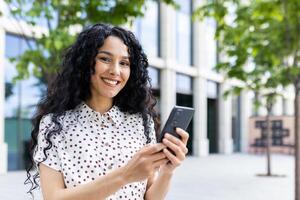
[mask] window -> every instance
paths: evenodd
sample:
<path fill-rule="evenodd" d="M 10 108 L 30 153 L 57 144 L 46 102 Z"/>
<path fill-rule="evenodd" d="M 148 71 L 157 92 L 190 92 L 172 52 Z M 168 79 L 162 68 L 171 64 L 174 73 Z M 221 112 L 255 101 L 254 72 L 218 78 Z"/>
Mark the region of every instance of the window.
<path fill-rule="evenodd" d="M 153 67 L 149 67 L 148 70 L 149 75 L 151 79 L 151 84 L 153 89 L 158 89 L 160 85 L 159 70 Z"/>
<path fill-rule="evenodd" d="M 179 64 L 187 65 L 191 65 L 192 63 L 192 23 L 191 18 L 192 4 L 191 0 L 187 1 L 188 0 L 176 0 L 176 3 L 180 5 L 180 10 L 177 11 L 176 16 L 176 26 L 175 24 L 176 30 L 176 57 Z"/>
<path fill-rule="evenodd" d="M 218 84 L 215 82 L 213 81 L 209 81 L 208 79 L 207 84 L 207 97 L 211 99 L 217 99 L 218 97 Z"/>
<path fill-rule="evenodd" d="M 157 100 L 157 104 L 155 105 L 155 109 L 159 114 L 160 115 L 160 97 L 160 70 L 156 68 L 152 67 L 149 67 L 148 70 L 149 75 L 151 80 L 152 92 L 152 93 L 156 99 Z"/>
<path fill-rule="evenodd" d="M 34 40 L 28 40 L 26 43 L 26 39 L 20 36 L 10 34 L 6 34 L 5 43 L 5 82 L 7 86 L 10 86 L 9 94 L 11 95 L 6 96 L 5 105 L 5 117 L 15 117 L 21 108 L 20 112 L 23 118 L 31 118 L 34 111 L 34 105 L 36 104 L 45 88 L 45 86 L 36 78 L 32 76 L 28 79 L 19 81 L 15 84 L 11 84 L 13 79 L 17 74 L 17 70 L 14 64 L 10 62 L 9 58 L 18 56 L 28 49 L 28 43 L 34 48 L 35 45 Z M 31 68 L 31 66 L 28 67 Z"/>
<path fill-rule="evenodd" d="M 217 63 L 217 43 L 214 37 L 216 28 L 216 22 L 212 19 L 207 19 L 205 20 L 206 44 L 206 55 L 205 55 L 207 59 L 207 65 L 206 69 L 209 71 L 214 71 L 214 69 Z"/>
<path fill-rule="evenodd" d="M 145 12 L 144 13 L 144 17 L 140 18 L 135 21 L 135 33 L 142 45 L 144 50 L 148 56 L 158 57 L 160 53 L 159 52 L 159 4 L 155 1 L 148 1 L 146 4 Z"/>
<path fill-rule="evenodd" d="M 177 93 L 186 94 L 192 94 L 192 77 L 186 75 L 180 74 L 178 73 L 176 76 L 176 89 Z"/>

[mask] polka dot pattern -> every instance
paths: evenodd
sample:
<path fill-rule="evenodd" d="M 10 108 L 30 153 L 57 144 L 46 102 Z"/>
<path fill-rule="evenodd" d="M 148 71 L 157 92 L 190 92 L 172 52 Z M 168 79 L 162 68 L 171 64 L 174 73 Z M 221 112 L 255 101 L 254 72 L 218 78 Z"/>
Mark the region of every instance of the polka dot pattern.
<path fill-rule="evenodd" d="M 49 132 L 55 126 L 51 119 L 51 114 L 44 116 L 40 123 L 40 128 L 38 138 L 38 144 L 35 150 L 34 157 L 34 161 L 37 163 L 41 162 L 49 167 L 62 173 L 63 175 L 66 187 L 75 187 L 81 184 L 87 183 L 96 179 L 97 177 L 102 176 L 115 169 L 125 165 L 139 149 L 146 145 L 146 138 L 144 134 L 143 120 L 141 114 L 132 114 L 121 112 L 117 106 L 113 106 L 108 112 L 101 114 L 88 107 L 85 103 L 82 103 L 73 110 L 67 111 L 65 117 L 60 118 L 60 122 L 63 126 L 61 133 L 53 135 L 50 139 L 53 145 L 50 150 L 46 151 L 47 158 L 46 161 L 43 151 L 48 145 L 45 138 Z M 107 198 L 108 200 L 123 199 L 130 199 L 135 200 L 144 199 L 144 195 L 146 188 L 147 180 L 139 182 L 135 182 L 124 186 L 114 194 Z M 151 143 L 156 143 L 153 119 L 150 121 L 151 133 Z"/>

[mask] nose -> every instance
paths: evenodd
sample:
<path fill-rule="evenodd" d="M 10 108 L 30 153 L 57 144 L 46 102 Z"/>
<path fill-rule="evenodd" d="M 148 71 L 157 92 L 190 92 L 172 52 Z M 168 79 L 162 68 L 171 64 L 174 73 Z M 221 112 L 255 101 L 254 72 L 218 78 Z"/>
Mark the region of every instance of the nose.
<path fill-rule="evenodd" d="M 120 74 L 120 66 L 118 62 L 113 62 L 110 67 L 109 72 L 111 75 L 119 76 Z"/>

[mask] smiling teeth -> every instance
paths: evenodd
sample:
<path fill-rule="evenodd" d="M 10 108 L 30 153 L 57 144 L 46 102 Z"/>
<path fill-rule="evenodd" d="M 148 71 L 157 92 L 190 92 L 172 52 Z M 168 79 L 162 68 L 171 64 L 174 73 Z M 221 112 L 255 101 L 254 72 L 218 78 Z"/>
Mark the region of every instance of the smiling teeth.
<path fill-rule="evenodd" d="M 104 82 L 115 85 L 119 82 L 117 81 L 115 81 L 107 79 L 103 79 Z"/>

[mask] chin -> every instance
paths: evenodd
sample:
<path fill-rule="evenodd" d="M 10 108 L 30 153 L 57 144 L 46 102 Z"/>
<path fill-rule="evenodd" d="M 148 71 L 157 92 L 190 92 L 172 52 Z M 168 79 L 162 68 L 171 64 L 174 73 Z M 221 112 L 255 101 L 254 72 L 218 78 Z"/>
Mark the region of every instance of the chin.
<path fill-rule="evenodd" d="M 113 97 L 117 96 L 118 93 L 110 93 L 108 94 L 102 95 L 108 98 L 115 98 Z"/>
<path fill-rule="evenodd" d="M 113 98 L 119 94 L 120 90 L 111 90 L 109 91 L 105 90 L 107 91 L 100 90 L 96 90 L 95 93 L 96 96 L 100 96 L 106 98 Z"/>

